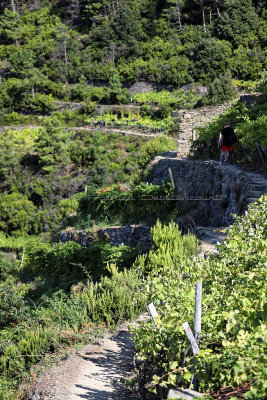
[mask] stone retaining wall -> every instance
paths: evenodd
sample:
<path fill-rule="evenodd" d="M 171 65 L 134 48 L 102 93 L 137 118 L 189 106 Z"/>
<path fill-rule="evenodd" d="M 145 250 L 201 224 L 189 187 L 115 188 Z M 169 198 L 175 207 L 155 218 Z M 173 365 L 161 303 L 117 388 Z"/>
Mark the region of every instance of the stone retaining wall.
<path fill-rule="evenodd" d="M 246 173 L 233 166 L 220 165 L 214 161 L 199 161 L 159 158 L 155 168 L 153 184 L 162 184 L 163 180 L 170 180 L 169 173 L 169 167 L 171 169 L 175 185 L 179 195 L 181 197 L 177 206 L 184 206 L 185 203 L 193 208 L 194 219 L 197 224 L 216 226 L 221 226 L 227 224 L 231 221 L 231 214 L 240 214 L 246 209 L 247 205 L 246 199 L 248 187 L 248 180 Z"/>
<path fill-rule="evenodd" d="M 61 232 L 57 237 L 56 241 L 61 242 L 73 241 L 83 246 L 88 246 L 92 244 L 96 239 L 101 237 L 105 237 L 110 244 L 114 246 L 125 245 L 130 247 L 134 247 L 139 244 L 139 253 L 144 253 L 149 251 L 152 245 L 152 241 L 149 226 L 131 225 L 127 226 L 110 227 L 98 230 L 94 232 L 87 232 L 82 230 L 78 231 L 70 230 L 65 230 Z"/>

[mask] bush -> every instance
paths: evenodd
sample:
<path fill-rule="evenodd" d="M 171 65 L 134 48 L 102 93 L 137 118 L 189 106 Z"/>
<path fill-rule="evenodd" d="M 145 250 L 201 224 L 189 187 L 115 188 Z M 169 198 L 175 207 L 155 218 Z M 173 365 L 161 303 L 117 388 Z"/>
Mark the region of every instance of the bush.
<path fill-rule="evenodd" d="M 17 234 L 34 233 L 38 231 L 38 225 L 39 223 L 38 218 L 36 218 L 37 209 L 31 201 L 25 196 L 19 193 L 14 193 L 10 194 L 4 193 L 0 198 L 0 228 L 4 230 L 7 234 Z"/>
<path fill-rule="evenodd" d="M 92 243 L 89 247 L 85 247 L 75 242 L 71 241 L 64 243 L 58 243 L 46 244 L 44 243 L 36 244 L 26 249 L 27 260 L 25 264 L 25 269 L 35 275 L 49 276 L 57 279 L 59 278 L 69 282 L 75 282 L 78 280 L 84 280 L 90 276 L 94 281 L 103 276 L 108 274 L 107 263 L 116 263 L 119 270 L 130 266 L 133 262 L 137 254 L 137 250 L 126 246 L 114 247 L 105 241 L 103 237 Z M 91 238 L 94 236 L 88 234 Z"/>
<path fill-rule="evenodd" d="M 21 296 L 16 292 L 11 284 L 5 284 L 0 286 L 0 330 L 12 324 L 16 325 L 23 320 L 25 320 L 26 315 L 28 312 L 25 302 L 22 296 Z"/>
<path fill-rule="evenodd" d="M 215 79 L 212 83 L 208 85 L 208 91 L 206 95 L 205 95 L 199 100 L 198 105 L 199 106 L 213 105 L 222 104 L 231 100 L 237 95 L 237 91 L 233 83 L 230 71 L 226 71 L 226 73 Z"/>
<path fill-rule="evenodd" d="M 36 93 L 34 97 L 35 98 L 27 96 L 22 102 L 20 106 L 21 110 L 35 113 L 46 114 L 51 113 L 54 109 L 54 99 L 51 94 L 48 95 L 44 94 Z"/>
<path fill-rule="evenodd" d="M 4 280 L 7 280 L 8 275 L 14 273 L 17 267 L 17 261 L 13 258 L 14 254 L 4 254 L 0 252 L 0 282 Z"/>
<path fill-rule="evenodd" d="M 153 242 L 153 246 L 148 255 L 142 255 L 137 258 L 133 266 L 135 270 L 139 272 L 141 275 L 158 276 L 163 272 L 176 267 L 186 261 L 197 252 L 198 246 L 198 240 L 194 235 L 190 234 L 182 235 L 178 225 L 172 221 L 167 225 L 163 225 L 158 219 L 157 223 L 152 227 L 151 232 Z"/>
<path fill-rule="evenodd" d="M 175 213 L 178 217 L 178 211 L 177 206 L 174 201 L 169 201 L 168 197 L 175 194 L 176 190 L 168 182 L 161 186 L 156 185 L 141 183 L 130 190 L 126 191 L 118 185 L 109 187 L 105 187 L 97 193 L 91 192 L 81 198 L 79 206 L 80 216 L 88 214 L 97 221 L 104 221 L 107 223 L 117 219 L 122 223 L 132 223 L 143 222 L 150 223 L 156 220 L 159 214 L 164 220 L 171 213 Z"/>

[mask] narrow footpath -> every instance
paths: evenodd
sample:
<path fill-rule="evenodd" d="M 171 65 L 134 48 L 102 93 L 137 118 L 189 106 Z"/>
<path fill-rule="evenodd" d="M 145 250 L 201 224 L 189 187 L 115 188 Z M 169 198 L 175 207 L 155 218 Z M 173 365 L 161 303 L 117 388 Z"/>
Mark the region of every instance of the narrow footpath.
<path fill-rule="evenodd" d="M 125 387 L 123 380 L 131 376 L 134 368 L 134 346 L 127 326 L 125 325 L 118 328 L 115 334 L 110 334 L 105 336 L 94 344 L 87 345 L 77 352 L 71 352 L 66 360 L 62 361 L 58 366 L 51 369 L 41 376 L 34 388 L 30 389 L 26 398 L 28 400 L 79 400 L 83 399 L 92 400 L 137 400 L 133 393 Z M 147 318 L 147 315 L 143 315 L 138 321 L 133 322 L 134 325 L 141 319 Z"/>
<path fill-rule="evenodd" d="M 108 133 L 113 132 L 121 134 L 125 136 L 126 135 L 138 136 L 150 138 L 154 138 L 160 135 L 160 133 L 156 134 L 150 133 L 143 133 L 137 130 L 136 131 L 130 130 L 125 130 L 106 126 L 105 128 L 96 128 L 96 129 L 92 126 L 84 126 L 82 127 L 66 127 L 65 130 L 68 131 L 72 131 L 76 132 L 81 131 L 91 131 L 93 132 L 100 131 L 103 133 Z M 17 126 L 4 126 L 0 127 L 0 134 L 7 130 L 7 129 L 19 131 L 22 131 L 27 128 L 30 129 L 35 129 L 43 127 L 39 125 L 19 125 Z"/>

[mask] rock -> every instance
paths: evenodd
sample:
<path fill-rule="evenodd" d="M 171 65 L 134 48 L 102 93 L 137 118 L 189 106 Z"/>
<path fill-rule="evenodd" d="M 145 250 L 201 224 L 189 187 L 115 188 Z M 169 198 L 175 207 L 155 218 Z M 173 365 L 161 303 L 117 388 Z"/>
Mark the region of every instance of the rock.
<path fill-rule="evenodd" d="M 171 389 L 169 392 L 168 396 L 168 400 L 175 399 L 192 400 L 197 397 L 198 398 L 203 397 L 204 395 L 193 390 L 187 389 L 182 389 L 179 388 L 175 389 Z"/>
<path fill-rule="evenodd" d="M 152 245 L 152 240 L 149 226 L 137 225 L 130 225 L 124 226 L 111 227 L 100 229 L 95 232 L 90 232 L 70 230 L 61 231 L 55 240 L 58 241 L 65 242 L 70 241 L 74 241 L 79 244 L 86 247 L 90 246 L 96 239 L 101 237 L 105 237 L 108 242 L 113 246 L 125 245 L 131 247 L 135 247 L 139 242 L 139 253 L 145 253 L 149 251 Z"/>

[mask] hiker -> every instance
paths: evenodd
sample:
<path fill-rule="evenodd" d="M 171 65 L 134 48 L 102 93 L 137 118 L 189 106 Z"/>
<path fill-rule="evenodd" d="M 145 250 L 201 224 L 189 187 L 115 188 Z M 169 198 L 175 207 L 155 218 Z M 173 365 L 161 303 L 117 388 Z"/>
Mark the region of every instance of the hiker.
<path fill-rule="evenodd" d="M 95 118 L 94 123 L 94 129 L 96 129 L 98 123 L 97 118 Z"/>
<path fill-rule="evenodd" d="M 103 118 L 100 122 L 100 128 L 104 128 L 105 126 L 105 122 Z"/>
<path fill-rule="evenodd" d="M 237 139 L 233 129 L 230 125 L 231 124 L 227 121 L 224 126 L 220 134 L 218 145 L 218 146 L 221 150 L 220 159 L 220 164 L 228 162 L 229 154 L 232 150 L 233 149 L 232 147 L 234 143 L 236 143 Z"/>

